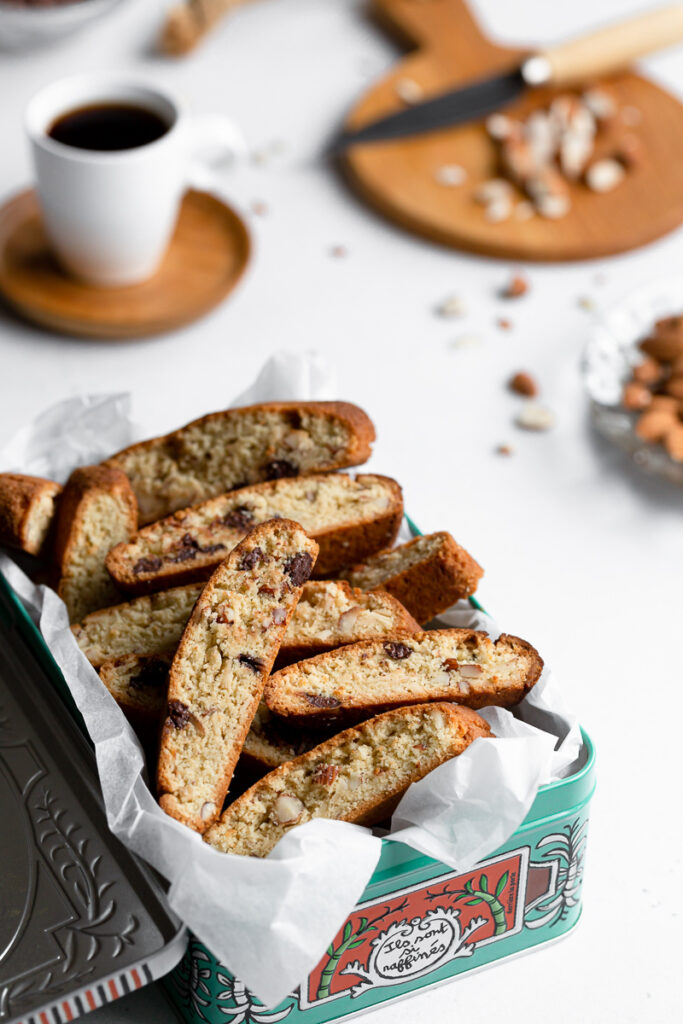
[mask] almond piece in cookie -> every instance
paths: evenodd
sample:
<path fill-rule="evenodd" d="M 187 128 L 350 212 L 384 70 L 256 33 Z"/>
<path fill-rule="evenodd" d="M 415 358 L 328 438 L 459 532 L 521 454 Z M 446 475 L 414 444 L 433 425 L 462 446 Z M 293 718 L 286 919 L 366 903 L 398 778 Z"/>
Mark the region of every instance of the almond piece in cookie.
<path fill-rule="evenodd" d="M 79 621 L 91 612 L 114 603 L 120 599 L 120 593 L 106 569 L 105 560 L 111 549 L 132 536 L 137 525 L 137 504 L 127 477 L 119 468 L 105 466 L 91 466 L 78 468 L 69 477 L 60 500 L 57 518 L 55 541 L 55 557 L 59 578 L 57 592 L 67 606 L 71 623 Z"/>
<path fill-rule="evenodd" d="M 402 488 L 391 478 L 375 475 L 358 475 L 355 479 L 345 474 L 334 473 L 282 479 L 246 487 L 179 512 L 140 530 L 129 544 L 122 544 L 110 553 L 106 566 L 121 588 L 132 593 L 144 593 L 206 578 L 251 528 L 270 519 L 287 518 L 300 523 L 309 535 L 316 539 L 320 547 L 316 576 L 332 576 L 342 565 L 363 559 L 394 542 L 403 514 Z"/>
<path fill-rule="evenodd" d="M 297 523 L 283 519 L 260 524 L 236 547 L 213 574 L 195 605 L 169 673 L 167 714 L 162 731 L 157 778 L 160 805 L 166 813 L 201 833 L 218 817 L 238 759 L 291 616 L 317 556 L 318 546 Z"/>
<path fill-rule="evenodd" d="M 442 700 L 448 700 L 476 709 L 491 705 L 509 707 L 520 702 L 537 681 L 543 668 L 542 659 L 531 645 L 517 637 L 502 635 L 495 643 L 486 633 L 465 629 L 444 629 L 400 636 L 388 641 L 368 640 L 329 652 L 285 668 L 273 674 L 266 685 L 265 698 L 268 708 L 276 714 L 308 722 L 356 719 L 395 706 Z"/>
<path fill-rule="evenodd" d="M 58 483 L 37 477 L 13 473 L 0 473 L 0 544 L 5 545 L 22 550 L 31 555 L 38 555 L 42 552 L 54 519 L 57 499 L 62 489 Z"/>
<path fill-rule="evenodd" d="M 226 410 L 205 416 L 167 435 L 136 444 L 117 453 L 108 461 L 126 472 L 138 499 L 140 522 L 145 524 L 183 508 L 248 484 L 360 465 L 368 459 L 375 436 L 374 425 L 362 409 L 347 402 L 283 402 L 262 404 Z"/>
<path fill-rule="evenodd" d="M 456 602 L 473 594 L 484 571 L 464 548 L 457 544 L 453 537 L 446 531 L 418 537 L 391 550 L 382 552 L 342 573 L 352 585 L 365 590 L 381 588 L 396 597 L 419 623 L 424 624 Z"/>
<path fill-rule="evenodd" d="M 290 828 L 317 818 L 326 818 L 369 825 L 389 817 L 407 787 L 446 761 L 460 754 L 477 738 L 491 736 L 487 723 L 474 712 L 448 703 L 438 703 L 427 706 L 406 707 L 386 713 L 336 735 L 262 778 L 226 809 L 220 820 L 206 832 L 203 840 L 222 852 L 265 858 Z"/>

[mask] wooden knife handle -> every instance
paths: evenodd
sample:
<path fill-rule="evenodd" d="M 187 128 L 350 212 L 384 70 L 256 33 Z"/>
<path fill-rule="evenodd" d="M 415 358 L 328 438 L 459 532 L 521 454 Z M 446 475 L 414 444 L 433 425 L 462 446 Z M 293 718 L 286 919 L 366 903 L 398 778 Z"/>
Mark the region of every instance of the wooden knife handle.
<path fill-rule="evenodd" d="M 683 4 L 678 3 L 636 16 L 619 24 L 609 26 L 589 35 L 540 51 L 529 61 L 546 61 L 545 81 L 557 86 L 563 86 L 587 80 L 620 70 L 635 60 L 653 51 L 667 47 L 683 41 Z M 543 64 L 536 63 L 539 82 L 543 73 Z"/>

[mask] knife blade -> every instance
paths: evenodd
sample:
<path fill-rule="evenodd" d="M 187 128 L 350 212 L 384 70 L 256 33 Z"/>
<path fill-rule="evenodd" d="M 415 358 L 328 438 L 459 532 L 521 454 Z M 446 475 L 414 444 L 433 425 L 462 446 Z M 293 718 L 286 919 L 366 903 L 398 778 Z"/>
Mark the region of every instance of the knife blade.
<path fill-rule="evenodd" d="M 600 29 L 587 36 L 554 46 L 529 56 L 520 65 L 493 76 L 474 81 L 459 88 L 445 92 L 371 122 L 357 129 L 346 130 L 337 138 L 332 152 L 341 152 L 356 144 L 381 142 L 430 132 L 481 118 L 511 103 L 527 89 L 544 85 L 569 86 L 620 70 L 634 60 L 651 52 L 683 41 L 683 4 L 677 3 L 632 18 L 619 24 Z"/>

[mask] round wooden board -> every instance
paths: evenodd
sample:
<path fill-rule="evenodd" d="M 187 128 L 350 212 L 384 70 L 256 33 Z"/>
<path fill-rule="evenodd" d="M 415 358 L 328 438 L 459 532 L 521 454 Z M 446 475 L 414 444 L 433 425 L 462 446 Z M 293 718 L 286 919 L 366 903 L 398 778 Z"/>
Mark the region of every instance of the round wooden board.
<path fill-rule="evenodd" d="M 115 288 L 99 288 L 79 281 L 65 274 L 52 255 L 44 231 L 36 192 L 29 190 L 13 198 L 0 211 L 0 294 L 11 307 L 27 319 L 56 332 L 93 339 L 126 340 L 149 336 L 172 330 L 195 320 L 217 305 L 235 286 L 244 272 L 250 256 L 250 240 L 247 228 L 237 213 L 217 198 L 206 193 L 190 190 L 184 196 L 175 232 L 161 267 L 153 277 L 139 284 Z"/>
<path fill-rule="evenodd" d="M 486 222 L 482 207 L 473 201 L 473 191 L 479 183 L 496 175 L 496 151 L 481 122 L 390 142 L 355 146 L 348 151 L 343 164 L 351 182 L 365 199 L 402 226 L 446 245 L 500 258 L 539 261 L 579 260 L 606 256 L 641 246 L 676 228 L 683 220 L 683 176 L 680 172 L 680 154 L 683 150 L 683 106 L 672 96 L 642 77 L 627 72 L 608 81 L 620 107 L 637 107 L 642 121 L 631 129 L 619 127 L 619 135 L 631 130 L 640 139 L 642 159 L 611 194 L 595 194 L 580 183 L 572 188 L 572 210 L 563 220 L 537 218 L 527 221 Z M 422 87 L 425 97 L 517 65 L 525 51 L 497 46 L 483 35 L 463 0 L 374 0 L 375 14 L 416 48 L 364 97 L 352 112 L 346 127 L 355 129 L 402 106 L 396 87 L 398 79 L 411 78 Z M 514 117 L 547 105 L 554 93 L 539 89 L 505 110 Z M 468 172 L 467 182 L 457 188 L 440 185 L 434 177 L 439 166 L 458 163 Z M 616 129 L 607 131 L 596 147 L 596 155 L 608 155 L 618 136 Z"/>

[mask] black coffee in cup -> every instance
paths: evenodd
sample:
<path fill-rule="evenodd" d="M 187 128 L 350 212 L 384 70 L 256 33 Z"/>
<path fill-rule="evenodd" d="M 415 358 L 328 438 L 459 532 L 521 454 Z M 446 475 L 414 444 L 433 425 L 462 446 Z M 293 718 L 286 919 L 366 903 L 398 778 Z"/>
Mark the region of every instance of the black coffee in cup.
<path fill-rule="evenodd" d="M 50 126 L 47 133 L 50 138 L 65 145 L 83 150 L 100 151 L 121 151 L 140 147 L 160 139 L 169 129 L 169 124 L 155 112 L 139 105 L 117 102 L 95 104 L 81 107 L 60 115 Z"/>

